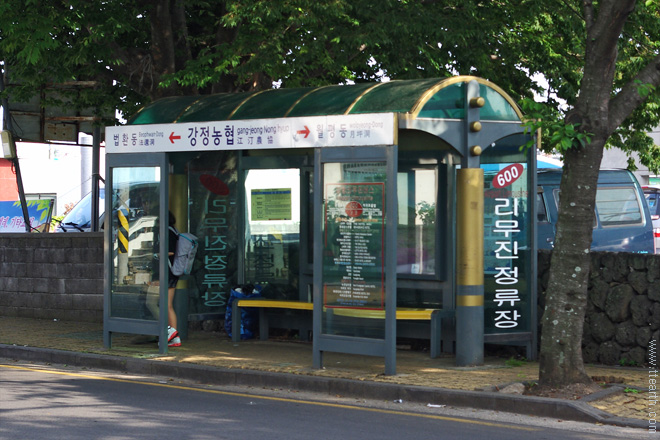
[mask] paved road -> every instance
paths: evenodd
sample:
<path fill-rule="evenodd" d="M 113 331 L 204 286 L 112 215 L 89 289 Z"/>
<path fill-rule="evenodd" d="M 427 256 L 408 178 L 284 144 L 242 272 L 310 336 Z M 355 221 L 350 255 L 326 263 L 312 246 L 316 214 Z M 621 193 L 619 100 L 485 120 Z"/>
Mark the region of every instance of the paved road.
<path fill-rule="evenodd" d="M 61 366 L 36 365 L 0 359 L 0 439 L 159 439 L 266 439 L 271 440 L 320 439 L 324 440 L 339 439 L 467 439 L 486 438 L 490 440 L 545 439 L 634 439 L 650 438 L 643 430 L 565 422 L 482 411 L 431 407 L 395 402 L 374 402 L 278 390 L 214 387 L 180 382 L 167 378 L 139 377 Z"/>

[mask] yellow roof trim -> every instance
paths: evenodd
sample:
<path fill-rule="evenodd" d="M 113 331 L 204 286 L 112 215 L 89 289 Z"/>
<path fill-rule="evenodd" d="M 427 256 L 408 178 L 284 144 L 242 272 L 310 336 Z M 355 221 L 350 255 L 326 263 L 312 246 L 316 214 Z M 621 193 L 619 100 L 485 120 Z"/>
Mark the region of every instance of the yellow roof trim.
<path fill-rule="evenodd" d="M 523 120 L 524 116 L 518 105 L 502 88 L 495 84 L 482 78 L 476 77 L 474 78 L 478 83 L 486 85 L 491 88 L 497 92 L 509 103 L 516 113 L 521 121 Z"/>
<path fill-rule="evenodd" d="M 273 89 L 268 89 L 264 90 L 258 91 L 250 95 L 236 106 L 236 108 L 228 115 L 227 120 L 231 120 L 238 110 L 247 102 L 254 97 L 261 94 L 265 92 L 266 91 L 271 90 Z"/>
<path fill-rule="evenodd" d="M 464 77 L 453 77 L 441 80 L 432 87 L 428 89 L 420 96 L 418 100 L 413 106 L 409 113 L 412 117 L 409 119 L 416 119 L 419 113 L 423 107 L 428 101 L 431 97 L 435 95 L 441 89 L 446 87 L 463 81 L 458 78 L 466 78 Z"/>
<path fill-rule="evenodd" d="M 191 107 L 210 95 L 201 95 L 200 98 L 194 101 L 182 110 L 176 118 L 174 118 L 173 123 L 177 123 L 178 121 Z"/>
<path fill-rule="evenodd" d="M 374 89 L 386 83 L 384 82 L 378 82 L 364 91 L 351 103 L 347 109 L 344 114 L 348 115 L 355 105 L 357 105 L 358 101 L 363 98 L 363 97 Z"/>
<path fill-rule="evenodd" d="M 301 101 L 317 91 L 326 88 L 334 86 L 332 85 L 326 85 L 328 86 L 323 86 L 316 88 L 314 88 L 309 91 L 302 96 L 297 100 L 292 105 L 285 113 L 282 117 L 288 117 L 291 112 Z"/>

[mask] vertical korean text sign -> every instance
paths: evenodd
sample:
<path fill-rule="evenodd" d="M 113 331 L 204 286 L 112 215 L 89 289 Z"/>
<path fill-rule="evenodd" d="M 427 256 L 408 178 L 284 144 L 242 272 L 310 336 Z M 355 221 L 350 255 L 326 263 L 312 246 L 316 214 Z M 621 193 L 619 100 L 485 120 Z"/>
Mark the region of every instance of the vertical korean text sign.
<path fill-rule="evenodd" d="M 485 330 L 486 334 L 530 332 L 531 306 L 532 261 L 530 227 L 530 203 L 526 164 L 522 163 L 506 163 L 485 166 L 484 215 L 484 260 Z"/>

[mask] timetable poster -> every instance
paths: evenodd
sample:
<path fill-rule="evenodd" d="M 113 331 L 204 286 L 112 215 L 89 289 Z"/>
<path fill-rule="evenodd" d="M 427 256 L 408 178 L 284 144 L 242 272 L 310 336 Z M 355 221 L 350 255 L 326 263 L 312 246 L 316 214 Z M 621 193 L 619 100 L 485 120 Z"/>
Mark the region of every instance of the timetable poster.
<path fill-rule="evenodd" d="M 251 192 L 251 221 L 291 220 L 292 216 L 292 201 L 291 196 L 292 192 L 291 188 L 276 188 L 272 189 L 253 189 Z"/>
<path fill-rule="evenodd" d="M 325 307 L 350 308 L 383 309 L 385 304 L 384 291 L 384 242 L 385 238 L 384 221 L 385 192 L 383 182 L 374 183 L 339 183 L 326 185 L 326 201 L 324 213 L 324 232 L 324 303 Z"/>

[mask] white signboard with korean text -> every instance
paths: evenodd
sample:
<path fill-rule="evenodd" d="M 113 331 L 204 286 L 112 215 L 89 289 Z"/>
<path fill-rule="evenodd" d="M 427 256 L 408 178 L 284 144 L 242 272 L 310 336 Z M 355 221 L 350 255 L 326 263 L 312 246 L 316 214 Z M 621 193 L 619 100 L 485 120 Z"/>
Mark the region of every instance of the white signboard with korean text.
<path fill-rule="evenodd" d="M 531 330 L 531 267 L 531 258 L 535 258 L 530 251 L 530 203 L 526 163 L 481 164 L 485 169 L 484 218 L 485 320 L 485 334 L 516 332 L 527 332 Z"/>
<path fill-rule="evenodd" d="M 391 113 L 370 114 L 264 119 L 140 125 L 133 125 L 106 127 L 106 153 L 172 152 L 193 151 L 265 149 L 389 145 L 395 144 L 395 115 Z"/>

